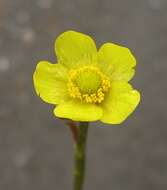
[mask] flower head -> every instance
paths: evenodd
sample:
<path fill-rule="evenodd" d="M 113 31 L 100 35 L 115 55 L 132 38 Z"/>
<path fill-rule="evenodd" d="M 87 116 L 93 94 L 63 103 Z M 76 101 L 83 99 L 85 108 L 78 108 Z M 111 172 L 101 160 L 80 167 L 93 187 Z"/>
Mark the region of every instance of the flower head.
<path fill-rule="evenodd" d="M 128 82 L 134 76 L 134 68 L 136 64 L 136 61 L 129 49 L 112 43 L 106 43 L 97 51 L 94 41 L 88 36 L 78 32 L 72 31 L 67 31 L 60 35 L 55 42 L 55 50 L 57 57 L 57 64 L 52 64 L 46 61 L 39 62 L 33 76 L 35 89 L 37 93 L 45 102 L 56 105 L 54 113 L 57 117 L 70 119 L 76 121 L 93 121 L 100 120 L 105 123 L 114 124 L 118 124 L 122 122 L 134 111 L 140 100 L 140 95 L 138 91 L 134 90 Z"/>

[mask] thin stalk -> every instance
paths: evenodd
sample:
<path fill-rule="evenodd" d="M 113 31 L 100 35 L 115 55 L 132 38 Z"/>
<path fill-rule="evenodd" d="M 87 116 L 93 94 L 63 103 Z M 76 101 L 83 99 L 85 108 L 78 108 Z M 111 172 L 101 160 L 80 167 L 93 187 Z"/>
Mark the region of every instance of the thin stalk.
<path fill-rule="evenodd" d="M 86 150 L 86 142 L 87 138 L 88 124 L 90 123 L 86 122 L 80 122 L 79 127 L 78 125 L 77 136 L 77 141 L 75 145 L 75 161 L 74 179 L 74 190 L 82 190 L 84 179 L 85 172 L 85 168 Z"/>

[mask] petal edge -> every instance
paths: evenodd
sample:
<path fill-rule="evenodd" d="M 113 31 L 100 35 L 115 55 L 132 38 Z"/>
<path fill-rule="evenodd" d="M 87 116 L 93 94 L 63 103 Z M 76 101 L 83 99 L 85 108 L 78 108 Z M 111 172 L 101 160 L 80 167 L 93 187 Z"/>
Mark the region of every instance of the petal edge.
<path fill-rule="evenodd" d="M 58 60 L 58 62 L 64 65 L 69 68 L 73 68 L 78 66 L 80 60 L 84 59 L 93 61 L 93 60 L 97 58 L 97 51 L 95 43 L 91 37 L 82 33 L 70 30 L 63 33 L 59 36 L 58 37 L 55 42 L 55 50 Z"/>
<path fill-rule="evenodd" d="M 95 121 L 99 120 L 102 116 L 102 110 L 99 106 L 92 104 L 88 104 L 74 101 L 70 101 L 63 104 L 58 105 L 54 110 L 54 113 L 57 117 L 70 119 L 76 121 Z"/>
<path fill-rule="evenodd" d="M 104 43 L 99 50 L 98 55 L 98 59 L 99 65 L 105 73 L 109 76 L 112 81 L 128 81 L 133 77 L 134 73 L 134 68 L 136 65 L 136 60 L 129 49 L 125 47 L 120 46 L 112 43 Z"/>
<path fill-rule="evenodd" d="M 34 73 L 33 76 L 34 87 L 36 92 L 38 96 L 40 96 L 42 100 L 48 103 L 53 104 L 57 104 L 67 99 L 68 99 L 66 83 L 66 72 L 62 66 L 58 64 L 52 64 L 46 61 L 40 61 L 38 64 Z"/>
<path fill-rule="evenodd" d="M 110 124 L 119 124 L 123 122 L 135 109 L 139 103 L 140 101 L 140 94 L 137 90 L 133 90 L 132 86 L 130 84 L 123 82 L 114 82 L 114 84 L 112 84 L 112 88 L 109 95 L 108 96 L 102 106 L 103 108 L 103 116 L 101 119 L 102 122 Z M 112 91 L 113 89 L 113 93 Z"/>

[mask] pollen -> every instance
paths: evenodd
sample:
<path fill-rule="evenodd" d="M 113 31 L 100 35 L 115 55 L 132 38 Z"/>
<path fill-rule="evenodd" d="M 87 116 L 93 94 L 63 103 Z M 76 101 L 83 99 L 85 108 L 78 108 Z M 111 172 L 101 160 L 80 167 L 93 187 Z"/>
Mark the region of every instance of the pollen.
<path fill-rule="evenodd" d="M 101 70 L 96 67 L 92 66 L 83 66 L 82 68 L 70 70 L 69 74 L 68 83 L 68 90 L 70 97 L 74 98 L 87 103 L 101 103 L 104 99 L 105 95 L 108 91 L 111 85 L 110 86 L 110 81 L 108 77 L 100 71 Z"/>

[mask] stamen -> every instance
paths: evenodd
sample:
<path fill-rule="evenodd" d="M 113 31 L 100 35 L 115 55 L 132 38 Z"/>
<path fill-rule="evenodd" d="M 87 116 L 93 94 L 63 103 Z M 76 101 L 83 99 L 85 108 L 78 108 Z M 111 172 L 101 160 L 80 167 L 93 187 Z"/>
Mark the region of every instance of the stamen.
<path fill-rule="evenodd" d="M 69 76 L 68 88 L 69 94 L 72 98 L 74 98 L 78 99 L 87 103 L 100 103 L 104 100 L 105 94 L 109 89 L 110 87 L 110 81 L 107 76 L 102 73 L 98 68 L 91 66 L 85 66 L 83 67 L 75 70 L 71 70 Z M 80 83 L 78 85 L 77 81 L 76 83 L 77 79 L 84 73 L 83 77 L 85 74 L 90 73 L 90 77 L 92 72 L 94 74 L 91 76 L 96 76 L 97 80 L 101 79 L 100 80 L 100 86 L 97 86 L 98 83 L 99 85 L 99 81 L 95 81 L 95 85 L 91 88 L 93 89 L 85 89 L 89 91 L 87 93 L 83 93 L 81 90 L 81 86 L 82 88 L 83 91 L 84 87 L 82 87 Z M 88 88 L 89 86 L 89 82 L 92 82 L 90 81 L 86 81 L 88 84 Z M 92 91 L 94 91 L 93 93 L 89 93 Z M 97 88 L 97 89 L 95 92 L 94 90 Z"/>

